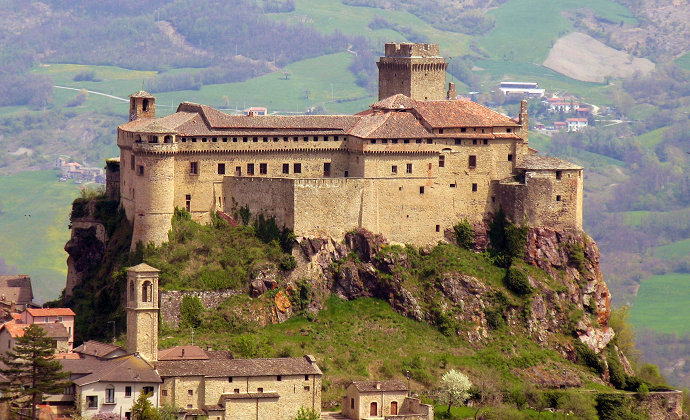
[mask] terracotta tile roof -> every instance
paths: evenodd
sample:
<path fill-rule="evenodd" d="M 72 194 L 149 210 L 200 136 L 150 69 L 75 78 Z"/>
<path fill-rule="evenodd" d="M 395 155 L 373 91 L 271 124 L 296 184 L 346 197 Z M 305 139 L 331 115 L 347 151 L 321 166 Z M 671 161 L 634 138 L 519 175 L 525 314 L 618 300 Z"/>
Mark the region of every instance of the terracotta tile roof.
<path fill-rule="evenodd" d="M 16 320 L 20 320 L 21 318 L 21 314 L 17 313 L 12 313 L 10 314 L 12 319 Z"/>
<path fill-rule="evenodd" d="M 419 121 L 414 115 L 408 112 L 387 112 L 383 113 L 376 113 L 362 117 L 358 123 L 351 129 L 349 134 L 361 138 L 426 138 L 432 135 Z"/>
<path fill-rule="evenodd" d="M 585 122 L 589 120 L 585 118 L 584 118 L 569 118 L 565 121 L 570 122 Z"/>
<path fill-rule="evenodd" d="M 387 380 L 385 381 L 354 381 L 346 387 L 353 386 L 360 392 L 370 392 L 393 391 L 407 391 L 407 385 L 403 381 L 395 380 Z M 380 386 L 377 389 L 377 383 Z"/>
<path fill-rule="evenodd" d="M 90 340 L 85 342 L 73 350 L 74 352 L 90 356 L 103 358 L 106 357 L 112 353 L 119 351 L 125 352 L 125 350 L 118 346 L 110 344 L 99 342 L 94 340 Z"/>
<path fill-rule="evenodd" d="M 26 311 L 34 317 L 42 316 L 40 317 L 51 316 L 75 316 L 76 314 L 69 308 L 27 308 Z"/>
<path fill-rule="evenodd" d="M 321 371 L 316 364 L 309 361 L 306 357 L 296 358 L 250 359 L 232 359 L 230 355 L 225 352 L 212 351 L 207 353 L 209 360 L 161 360 L 156 363 L 156 367 L 162 377 L 183 376 L 228 377 L 295 375 L 322 375 Z"/>
<path fill-rule="evenodd" d="M 177 112 L 157 119 L 146 118 L 142 118 L 120 125 L 119 128 L 125 131 L 137 132 L 147 132 L 147 127 L 151 126 L 151 127 L 155 132 L 170 133 L 177 132 L 178 128 L 182 126 L 186 123 L 195 118 L 201 119 L 197 112 Z"/>
<path fill-rule="evenodd" d="M 33 296 L 30 276 L 26 275 L 0 275 L 0 300 L 9 301 L 17 304 L 24 305 L 30 304 L 33 300 Z"/>
<path fill-rule="evenodd" d="M 475 102 L 467 100 L 446 100 L 444 101 L 417 101 L 413 111 L 418 113 L 422 119 L 432 127 L 436 128 L 453 127 L 489 127 L 493 126 L 516 127 L 520 125 L 512 119 Z"/>
<path fill-rule="evenodd" d="M 371 109 L 390 110 L 400 110 L 411 109 L 415 106 L 417 101 L 413 99 L 402 94 L 397 94 L 379 101 L 371 105 Z"/>
<path fill-rule="evenodd" d="M 55 359 L 63 359 L 61 360 L 68 359 L 75 360 L 80 359 L 80 355 L 76 353 L 55 353 L 53 357 Z"/>
<path fill-rule="evenodd" d="M 554 122 L 554 126 L 565 126 L 566 124 L 566 122 Z"/>
<path fill-rule="evenodd" d="M 160 350 L 158 352 L 158 361 L 169 360 L 208 360 L 209 357 L 205 351 L 198 346 L 192 345 L 186 345 L 184 346 L 177 346 L 172 348 Z"/>
<path fill-rule="evenodd" d="M 227 399 L 258 399 L 275 398 L 279 398 L 279 394 L 274 391 L 269 392 L 260 392 L 244 393 L 240 393 L 234 394 L 236 393 L 222 394 Z"/>
<path fill-rule="evenodd" d="M 42 328 L 46 332 L 46 336 L 57 339 L 62 338 L 66 339 L 69 338 L 69 333 L 65 326 L 61 323 L 43 323 L 39 324 L 34 324 Z M 5 323 L 0 326 L 0 330 L 5 329 L 7 330 L 11 337 L 16 338 L 23 337 L 26 328 L 33 324 L 19 324 L 14 319 Z"/>
<path fill-rule="evenodd" d="M 583 167 L 564 160 L 553 157 L 549 157 L 536 155 L 528 155 L 523 157 L 521 163 L 515 166 L 517 169 L 532 170 L 576 170 L 583 169 Z"/>
<path fill-rule="evenodd" d="M 73 380 L 74 384 L 81 386 L 92 383 L 99 382 L 126 382 L 149 383 L 158 383 L 162 382 L 159 376 L 154 368 L 144 360 L 137 356 L 133 355 L 128 355 L 110 359 L 98 359 L 60 360 L 64 371 L 69 371 L 75 374 L 87 374 Z"/>

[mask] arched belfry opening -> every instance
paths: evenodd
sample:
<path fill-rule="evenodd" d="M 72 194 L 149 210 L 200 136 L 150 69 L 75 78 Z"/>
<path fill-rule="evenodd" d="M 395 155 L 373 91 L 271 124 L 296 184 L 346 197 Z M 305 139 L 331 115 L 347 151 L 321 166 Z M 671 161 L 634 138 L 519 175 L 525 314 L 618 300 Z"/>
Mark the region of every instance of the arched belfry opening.
<path fill-rule="evenodd" d="M 155 118 L 155 97 L 149 93 L 142 90 L 129 96 L 130 100 L 130 112 L 129 121 L 136 120 L 142 118 Z"/>
<path fill-rule="evenodd" d="M 143 359 L 154 363 L 157 359 L 158 337 L 158 314 L 159 310 L 158 293 L 158 282 L 159 270 L 143 263 L 126 270 L 129 284 L 126 310 L 127 316 L 127 351 L 131 353 L 138 353 Z"/>

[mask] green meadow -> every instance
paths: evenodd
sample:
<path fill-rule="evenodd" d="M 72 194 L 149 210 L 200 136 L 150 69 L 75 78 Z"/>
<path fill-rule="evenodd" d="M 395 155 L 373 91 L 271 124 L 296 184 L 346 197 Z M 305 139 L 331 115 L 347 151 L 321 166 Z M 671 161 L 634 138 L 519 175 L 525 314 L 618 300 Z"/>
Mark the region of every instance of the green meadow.
<path fill-rule="evenodd" d="M 72 200 L 79 194 L 77 185 L 71 182 L 58 182 L 56 171 L 24 172 L 9 176 L 0 176 L 0 201 L 2 208 L 0 215 L 0 241 L 4 244 L 1 256 L 7 265 L 16 267 L 18 273 L 31 275 L 35 299 L 40 302 L 57 298 L 64 287 L 67 269 L 66 264 L 67 255 L 63 248 L 70 237 L 69 220 Z"/>
<path fill-rule="evenodd" d="M 675 63 L 680 67 L 686 70 L 690 71 L 690 52 L 684 54 L 675 60 Z"/>
<path fill-rule="evenodd" d="M 690 298 L 690 273 L 669 273 L 648 278 L 641 283 L 634 305 L 631 309 L 630 321 L 637 328 L 648 328 L 657 332 L 685 334 L 690 332 L 690 306 L 688 302 Z"/>
<path fill-rule="evenodd" d="M 655 248 L 655 255 L 662 259 L 669 260 L 686 259 L 690 259 L 690 239 L 683 240 L 660 246 Z"/>

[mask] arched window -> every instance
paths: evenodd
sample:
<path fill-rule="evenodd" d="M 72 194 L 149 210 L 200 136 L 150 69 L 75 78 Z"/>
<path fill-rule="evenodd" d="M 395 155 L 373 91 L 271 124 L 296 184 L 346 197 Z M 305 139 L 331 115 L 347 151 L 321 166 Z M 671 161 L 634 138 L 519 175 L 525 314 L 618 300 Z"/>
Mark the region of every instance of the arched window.
<path fill-rule="evenodd" d="M 135 298 L 135 288 L 134 281 L 130 281 L 129 294 L 129 300 L 134 300 Z"/>
<path fill-rule="evenodd" d="M 145 281 L 142 286 L 142 301 L 145 302 L 151 302 L 152 300 L 152 285 L 150 281 Z"/>
<path fill-rule="evenodd" d="M 107 404 L 114 404 L 115 402 L 115 392 L 114 387 L 111 383 L 106 387 L 105 402 Z"/>
<path fill-rule="evenodd" d="M 148 99 L 144 99 L 143 101 L 142 108 L 143 111 L 147 111 L 149 107 L 149 101 Z"/>
<path fill-rule="evenodd" d="M 172 143 L 172 136 L 170 135 L 166 135 L 164 138 L 164 143 Z"/>

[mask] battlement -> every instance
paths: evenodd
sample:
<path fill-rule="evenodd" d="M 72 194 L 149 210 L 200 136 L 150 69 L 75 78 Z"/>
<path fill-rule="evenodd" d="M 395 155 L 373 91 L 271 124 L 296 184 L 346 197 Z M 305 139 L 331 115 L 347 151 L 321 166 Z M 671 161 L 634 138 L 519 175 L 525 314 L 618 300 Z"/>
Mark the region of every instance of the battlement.
<path fill-rule="evenodd" d="M 424 43 L 385 43 L 385 57 L 440 57 L 440 50 L 438 44 Z"/>

